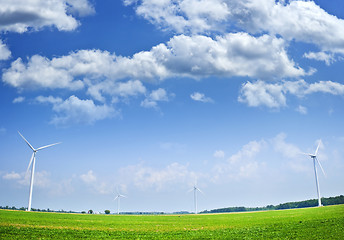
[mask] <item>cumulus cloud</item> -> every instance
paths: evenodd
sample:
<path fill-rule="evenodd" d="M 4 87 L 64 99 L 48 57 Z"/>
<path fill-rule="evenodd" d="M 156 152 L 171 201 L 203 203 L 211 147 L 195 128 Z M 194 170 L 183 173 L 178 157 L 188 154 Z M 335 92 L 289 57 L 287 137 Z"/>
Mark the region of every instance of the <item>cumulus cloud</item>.
<path fill-rule="evenodd" d="M 80 16 L 85 16 L 90 15 L 95 13 L 95 9 L 94 8 L 88 0 L 68 0 L 66 1 L 67 7 L 67 12 L 69 12 L 73 14 L 77 14 Z"/>
<path fill-rule="evenodd" d="M 10 58 L 11 56 L 11 52 L 8 48 L 2 41 L 0 38 L 0 60 L 6 60 Z"/>
<path fill-rule="evenodd" d="M 287 136 L 285 133 L 281 133 L 271 140 L 271 142 L 274 148 L 274 150 L 286 157 L 289 158 L 295 158 L 299 157 L 302 152 L 301 151 L 296 145 L 289 143 L 288 143 L 285 141 Z"/>
<path fill-rule="evenodd" d="M 316 44 L 321 50 L 341 53 L 344 54 L 344 20 L 339 19 L 335 16 L 329 14 L 322 9 L 312 1 L 290 1 L 286 4 L 285 1 L 265 0 L 247 0 L 241 1 L 235 1 L 236 9 L 235 17 L 236 21 L 240 22 L 241 26 L 250 32 L 255 33 L 263 31 L 267 31 L 273 34 L 278 34 L 287 40 L 296 39 L 294 40 Z"/>
<path fill-rule="evenodd" d="M 50 96 L 49 97 L 39 96 L 36 99 L 37 102 L 42 103 L 48 103 L 53 105 L 53 110 L 56 114 L 51 121 L 52 124 L 59 125 L 67 125 L 72 123 L 93 124 L 95 121 L 100 120 L 114 116 L 116 112 L 111 106 L 103 105 L 97 105 L 91 100 L 82 100 L 72 94 L 68 99 L 64 100 Z"/>
<path fill-rule="evenodd" d="M 214 38 L 199 35 L 190 37 L 183 35 L 175 36 L 165 44 L 160 44 L 147 51 L 137 53 L 130 57 L 117 56 L 106 51 L 94 50 L 82 50 L 63 56 L 50 59 L 37 55 L 32 56 L 25 64 L 20 57 L 12 63 L 10 68 L 3 72 L 3 82 L 17 88 L 64 88 L 72 90 L 82 89 L 87 84 L 90 88 L 89 93 L 101 99 L 100 93 L 108 91 L 108 85 L 116 81 L 130 78 L 135 84 L 139 83 L 134 79 L 147 80 L 164 79 L 174 76 L 186 76 L 196 78 L 211 76 L 227 77 L 238 76 L 247 76 L 255 78 L 274 78 L 303 76 L 307 74 L 303 69 L 295 65 L 293 61 L 288 58 L 285 48 L 285 43 L 282 39 L 265 35 L 257 38 L 245 33 L 236 33 Z"/>
<path fill-rule="evenodd" d="M 286 106 L 286 98 L 284 92 L 283 85 L 277 84 L 269 84 L 262 81 L 258 81 L 254 83 L 248 82 L 243 84 L 239 98 L 238 97 L 239 102 L 245 102 L 248 106 L 255 107 L 263 105 L 272 108 L 278 108 L 282 106 Z"/>
<path fill-rule="evenodd" d="M 198 35 L 190 37 L 183 35 L 173 37 L 165 46 L 160 45 L 161 52 L 165 52 L 165 57 L 162 61 L 167 69 L 175 75 L 192 77 L 197 78 L 212 76 L 226 77 L 239 76 L 246 76 L 254 78 L 262 78 L 271 79 L 285 77 L 292 77 L 303 76 L 307 74 L 303 69 L 295 65 L 293 61 L 288 58 L 285 48 L 286 44 L 283 39 L 265 35 L 259 37 L 255 37 L 245 33 L 230 33 L 223 36 L 218 36 L 214 39 L 209 37 Z"/>
<path fill-rule="evenodd" d="M 336 60 L 334 56 L 334 54 L 323 52 L 308 52 L 303 55 L 303 57 L 310 59 L 316 60 L 319 61 L 324 61 L 327 66 L 328 66 L 335 62 Z"/>
<path fill-rule="evenodd" d="M 20 96 L 16 98 L 11 102 L 16 103 L 20 103 L 24 101 L 25 99 L 25 97 L 21 96 Z"/>
<path fill-rule="evenodd" d="M 249 82 L 242 85 L 238 101 L 245 103 L 249 106 L 253 107 L 264 106 L 271 108 L 278 108 L 287 106 L 286 99 L 286 95 L 289 94 L 299 97 L 315 93 L 325 93 L 335 95 L 344 95 L 344 85 L 336 82 L 328 81 L 321 81 L 313 83 L 308 83 L 303 80 L 293 81 L 284 81 L 276 83 L 267 83 L 263 81 L 259 80 L 253 83 Z"/>
<path fill-rule="evenodd" d="M 3 174 L 2 178 L 9 181 L 13 181 L 17 183 L 19 185 L 25 186 L 29 186 L 30 182 L 30 174 L 24 173 L 19 173 L 12 171 L 12 172 Z M 43 188 L 47 188 L 51 186 L 50 173 L 46 171 L 36 171 L 35 174 L 35 184 L 34 182 L 35 187 Z"/>
<path fill-rule="evenodd" d="M 281 133 L 277 135 L 277 136 L 270 140 L 270 142 L 273 148 L 276 152 L 280 154 L 287 159 L 286 164 L 287 167 L 294 171 L 299 172 L 309 172 L 311 169 L 307 163 L 309 163 L 309 161 L 308 156 L 304 156 L 299 148 L 295 144 L 289 143 L 286 140 L 287 136 L 285 133 Z"/>
<path fill-rule="evenodd" d="M 190 96 L 192 100 L 193 98 L 193 100 L 202 102 L 206 103 L 210 103 L 214 102 L 211 98 L 207 97 L 202 93 L 196 92 L 192 93 Z"/>
<path fill-rule="evenodd" d="M 312 1 L 256 0 L 181 0 L 177 1 L 173 0 L 158 1 L 146 0 L 123 0 L 126 5 L 135 5 L 136 14 L 143 17 L 159 28 L 170 30 L 180 33 L 190 33 L 190 35 L 197 33 L 207 34 L 212 33 L 223 33 L 233 26 L 240 29 L 254 34 L 268 32 L 272 35 L 279 35 L 288 41 L 293 40 L 316 44 L 321 50 L 335 52 L 344 54 L 344 21 L 328 13 L 322 9 Z"/>
<path fill-rule="evenodd" d="M 83 182 L 88 183 L 92 183 L 96 181 L 97 179 L 92 170 L 89 170 L 87 173 L 80 175 L 80 178 Z"/>
<path fill-rule="evenodd" d="M 143 51 L 135 54 L 131 57 L 123 57 L 107 51 L 95 50 L 80 50 L 64 56 L 49 58 L 38 55 L 31 56 L 26 62 L 19 58 L 12 63 L 10 68 L 4 70 L 2 77 L 3 82 L 20 90 L 51 89 L 66 89 L 70 91 L 84 91 L 93 99 L 81 100 L 75 95 L 63 101 L 55 96 L 53 102 L 44 99 L 51 104 L 56 115 L 51 122 L 55 124 L 63 124 L 72 120 L 76 123 L 86 122 L 91 123 L 112 116 L 113 109 L 107 105 L 110 97 L 113 103 L 123 98 L 147 95 L 141 103 L 143 107 L 157 107 L 157 103 L 163 101 L 169 101 L 173 94 L 167 94 L 166 90 L 160 88 L 148 94 L 143 82 L 161 81 L 167 78 L 178 77 L 189 77 L 197 79 L 209 76 L 227 77 L 238 76 L 259 77 L 269 79 L 303 76 L 308 74 L 288 58 L 285 48 L 285 43 L 283 39 L 266 35 L 255 37 L 245 33 L 235 33 L 213 38 L 199 35 L 191 36 L 180 35 L 175 36 L 166 43 L 155 46 L 149 51 Z M 202 96 L 200 92 L 192 95 L 194 100 L 209 102 L 212 99 Z M 104 105 L 96 105 L 92 100 L 101 101 Z"/>
<path fill-rule="evenodd" d="M 146 99 L 145 99 L 141 102 L 141 106 L 148 108 L 156 108 L 158 103 L 158 102 L 163 101 L 169 101 L 169 97 L 165 89 L 159 88 L 160 89 L 154 90 L 152 91 Z"/>
<path fill-rule="evenodd" d="M 296 109 L 296 111 L 304 115 L 308 114 L 306 113 L 308 112 L 306 107 L 299 105 Z"/>
<path fill-rule="evenodd" d="M 253 178 L 257 176 L 259 170 L 264 164 L 264 162 L 258 162 L 255 158 L 263 149 L 267 147 L 267 143 L 264 139 L 259 141 L 252 141 L 244 145 L 239 151 L 228 158 L 225 162 L 216 164 L 213 168 L 212 180 L 216 182 L 225 179 L 234 179 L 249 178 Z"/>
<path fill-rule="evenodd" d="M 213 155 L 215 158 L 224 158 L 225 156 L 225 155 L 224 151 L 220 150 L 216 150 Z"/>
<path fill-rule="evenodd" d="M 50 61 L 50 60 L 44 57 L 37 55 L 33 55 L 29 60 L 27 64 L 23 63 L 22 59 L 20 57 L 12 63 L 10 68 L 4 71 L 2 79 L 6 83 L 10 85 L 19 89 L 42 88 L 48 89 L 65 88 L 73 90 L 79 89 L 83 88 L 83 83 L 78 80 L 74 80 L 72 76 L 64 69 L 59 68 L 54 65 L 54 60 Z"/>
<path fill-rule="evenodd" d="M 135 3 L 137 7 L 135 9 L 137 14 L 143 17 L 160 28 L 171 30 L 181 33 L 186 32 L 197 33 L 209 31 L 214 31 L 223 29 L 220 23 L 224 23 L 230 14 L 230 10 L 225 2 L 220 0 L 186 0 L 176 1 L 172 0 L 158 1 L 145 0 L 137 1 L 124 0 L 124 4 L 129 5 Z"/>
<path fill-rule="evenodd" d="M 47 1 L 43 0 L 19 0 L 13 1 L 9 0 L 1 1 L 0 10 L 0 32 L 5 32 L 9 31 L 21 33 L 28 31 L 29 29 L 38 30 L 44 27 L 54 26 L 61 31 L 70 31 L 76 29 L 80 24 L 70 13 L 77 13 L 83 16 L 90 14 L 94 12 L 92 5 L 86 0 L 68 0 L 64 1 L 60 0 Z"/>
<path fill-rule="evenodd" d="M 221 182 L 232 180 L 255 179 L 268 173 L 267 171 L 271 172 L 276 171 L 276 166 L 280 166 L 283 171 L 306 172 L 311 172 L 312 170 L 309 164 L 309 157 L 302 154 L 302 152 L 299 147 L 295 144 L 287 141 L 287 135 L 284 133 L 280 133 L 272 138 L 252 141 L 242 146 L 238 151 L 222 162 L 215 164 L 212 169 L 211 180 L 214 182 Z M 265 160 L 266 158 L 273 159 L 275 155 L 275 163 L 271 162 L 272 166 L 268 166 Z M 314 148 L 309 151 L 313 153 L 319 141 L 318 139 L 314 144 Z M 326 155 L 322 152 L 319 152 L 321 159 L 326 159 Z M 324 146 L 320 145 L 320 150 Z"/>
<path fill-rule="evenodd" d="M 151 167 L 143 166 L 142 164 L 134 165 L 123 168 L 120 170 L 122 178 L 127 180 L 125 181 L 134 185 L 140 189 L 145 189 L 152 188 L 158 191 L 162 191 L 164 187 L 174 185 L 177 183 L 187 183 L 193 181 L 196 177 L 196 173 L 189 170 L 187 166 L 177 163 L 173 163 L 162 169 L 156 169 Z"/>
<path fill-rule="evenodd" d="M 10 180 L 16 180 L 21 178 L 21 175 L 18 173 L 12 171 L 11 173 L 7 173 L 2 176 L 3 179 Z"/>

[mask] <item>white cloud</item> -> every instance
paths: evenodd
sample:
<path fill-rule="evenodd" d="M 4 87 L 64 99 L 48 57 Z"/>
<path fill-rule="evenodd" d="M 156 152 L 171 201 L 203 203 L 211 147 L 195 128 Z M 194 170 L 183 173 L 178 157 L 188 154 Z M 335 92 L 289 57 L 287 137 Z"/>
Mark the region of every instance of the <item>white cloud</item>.
<path fill-rule="evenodd" d="M 169 101 L 169 97 L 165 89 L 160 88 L 156 90 L 154 90 L 152 91 L 146 99 L 145 99 L 141 102 L 141 106 L 148 108 L 156 108 L 159 101 Z"/>
<path fill-rule="evenodd" d="M 97 179 L 92 170 L 90 170 L 85 174 L 80 175 L 80 179 L 84 182 L 88 184 L 91 183 L 95 182 Z"/>
<path fill-rule="evenodd" d="M 129 97 L 133 97 L 139 95 L 145 94 L 146 93 L 146 89 L 142 82 L 138 80 L 130 80 L 126 82 L 115 82 L 110 80 L 106 80 L 104 81 L 96 84 L 92 84 L 90 81 L 89 84 L 87 92 L 90 96 L 99 101 L 104 102 L 106 101 L 104 94 L 105 94 L 115 97 L 113 98 L 121 97 L 125 98 Z"/>
<path fill-rule="evenodd" d="M 308 112 L 306 107 L 299 105 L 296 109 L 296 111 L 304 115 L 308 114 L 306 113 Z"/>
<path fill-rule="evenodd" d="M 195 92 L 190 95 L 191 99 L 195 100 L 196 101 L 200 101 L 206 103 L 210 103 L 214 102 L 211 98 L 207 97 L 202 93 L 196 92 Z"/>
<path fill-rule="evenodd" d="M 285 140 L 287 136 L 283 133 L 281 133 L 271 140 L 271 142 L 273 146 L 275 151 L 282 154 L 284 156 L 288 158 L 296 158 L 300 156 L 301 151 L 298 147 L 293 144 L 287 143 Z"/>
<path fill-rule="evenodd" d="M 127 6 L 134 3 L 138 4 L 135 12 L 160 28 L 167 29 L 171 29 L 179 33 L 186 32 L 197 33 L 211 31 L 223 29 L 220 24 L 225 22 L 230 14 L 230 10 L 225 2 L 220 0 L 184 0 L 176 1 L 172 0 L 156 1 L 152 0 L 132 1 L 125 0 L 124 2 Z"/>
<path fill-rule="evenodd" d="M 277 170 L 287 172 L 287 171 L 300 172 L 311 172 L 309 157 L 304 155 L 297 145 L 286 141 L 287 136 L 285 133 L 281 133 L 270 139 L 263 139 L 259 141 L 252 141 L 242 146 L 240 150 L 232 155 L 225 161 L 214 165 L 212 169 L 211 178 L 212 181 L 222 183 L 225 181 L 231 180 L 256 179 Z M 318 139 L 314 144 L 314 148 L 308 151 L 312 153 L 314 152 L 319 141 Z M 321 151 L 319 151 L 319 158 L 326 159 L 326 155 Z M 320 148 L 323 149 L 322 143 Z M 265 161 L 269 159 L 273 161 Z M 285 174 L 281 172 L 280 174 Z"/>
<path fill-rule="evenodd" d="M 267 142 L 263 140 L 258 141 L 252 141 L 242 147 L 239 151 L 228 158 L 225 162 L 216 164 L 213 168 L 212 180 L 216 182 L 221 181 L 225 179 L 234 179 L 249 178 L 247 179 L 255 178 L 258 174 L 260 168 L 264 166 L 264 162 L 258 162 L 256 159 L 257 155 L 265 148 L 268 146 Z"/>
<path fill-rule="evenodd" d="M 282 133 L 280 133 L 274 138 L 270 140 L 270 142 L 277 153 L 280 154 L 287 159 L 286 164 L 287 167 L 294 171 L 299 172 L 310 172 L 311 168 L 309 166 L 309 157 L 304 155 L 302 151 L 294 144 L 286 142 L 286 134 Z"/>
<path fill-rule="evenodd" d="M 275 0 L 245 0 L 243 1 L 235 1 L 239 6 L 235 17 L 241 22 L 243 27 L 252 32 L 268 31 L 273 34 L 278 34 L 289 40 L 295 39 L 297 41 L 301 41 L 315 44 L 324 51 L 328 51 L 344 53 L 344 20 L 338 18 L 327 13 L 312 1 L 289 1 L 287 5 L 282 2 L 275 2 Z"/>
<path fill-rule="evenodd" d="M 189 170 L 187 166 L 177 163 L 173 163 L 162 169 L 156 169 L 149 167 L 144 166 L 141 164 L 129 166 L 121 169 L 120 171 L 121 175 L 121 179 L 125 179 L 127 184 L 132 183 L 137 187 L 143 190 L 148 188 L 152 188 L 158 191 L 164 190 L 165 187 L 174 185 L 178 183 L 187 183 L 192 181 L 196 178 L 196 174 Z"/>
<path fill-rule="evenodd" d="M 278 108 L 282 106 L 286 106 L 286 98 L 284 92 L 283 86 L 279 84 L 269 84 L 262 81 L 258 81 L 254 83 L 248 82 L 242 85 L 242 86 L 239 98 L 238 97 L 239 102 L 245 102 L 248 106 L 253 107 L 262 106 L 266 106 L 270 108 Z"/>
<path fill-rule="evenodd" d="M 90 15 L 95 13 L 95 10 L 88 0 L 67 0 L 67 11 L 73 14 L 77 14 L 81 16 L 85 16 Z"/>
<path fill-rule="evenodd" d="M 106 51 L 94 50 L 81 50 L 62 57 L 55 57 L 50 60 L 44 57 L 37 55 L 32 56 L 25 65 L 20 57 L 12 63 L 10 68 L 3 72 L 3 82 L 17 88 L 64 88 L 72 90 L 82 89 L 86 83 L 90 88 L 89 93 L 95 96 L 101 92 L 107 92 L 107 86 L 119 80 L 128 79 L 137 79 L 146 80 L 163 79 L 174 76 L 187 76 L 195 78 L 211 76 L 229 77 L 234 76 L 243 76 L 267 78 L 293 77 L 302 76 L 307 74 L 303 69 L 298 67 L 289 59 L 285 50 L 285 43 L 282 39 L 266 35 L 256 38 L 245 33 L 235 33 L 214 39 L 198 35 L 190 37 L 182 35 L 173 37 L 167 44 L 159 44 L 148 51 L 136 53 L 131 58 L 117 56 Z"/>
<path fill-rule="evenodd" d="M 252 141 L 242 147 L 242 149 L 238 152 L 230 157 L 228 160 L 230 163 L 234 163 L 242 161 L 245 159 L 253 158 L 256 155 L 261 151 L 264 146 L 265 148 L 266 142 L 263 140 L 259 141 Z"/>
<path fill-rule="evenodd" d="M 100 120 L 114 116 L 116 112 L 112 107 L 105 105 L 98 105 L 94 104 L 93 100 L 82 100 L 77 97 L 73 95 L 68 98 L 69 99 L 63 100 L 60 98 L 55 98 L 51 96 L 47 97 L 40 96 L 35 99 L 41 103 L 49 103 L 53 105 L 53 110 L 56 114 L 52 119 L 51 123 L 58 125 L 67 125 L 71 123 L 76 123 L 93 124 L 95 121 Z"/>
<path fill-rule="evenodd" d="M 10 68 L 4 71 L 3 76 L 3 81 L 8 84 L 12 86 L 20 89 L 35 88 L 46 88 L 50 89 L 61 88 L 65 88 L 75 90 L 83 88 L 83 83 L 79 80 L 74 80 L 72 76 L 68 72 L 66 69 L 62 69 L 54 65 L 54 59 L 51 61 L 48 59 L 38 55 L 35 55 L 30 58 L 28 63 L 24 64 L 21 58 L 19 58 L 12 63 Z"/>
<path fill-rule="evenodd" d="M 16 98 L 11 102 L 16 103 L 20 103 L 24 101 L 25 99 L 25 97 L 21 96 L 20 96 Z"/>
<path fill-rule="evenodd" d="M 315 93 L 326 93 L 334 95 L 344 95 L 344 85 L 336 82 L 328 81 L 321 81 L 313 83 L 308 83 L 303 80 L 293 81 L 284 81 L 276 83 L 267 83 L 259 80 L 253 83 L 249 82 L 242 85 L 241 91 L 237 101 L 245 103 L 252 107 L 265 106 L 271 108 L 278 108 L 287 106 L 286 99 L 286 95 L 289 94 L 299 97 Z"/>
<path fill-rule="evenodd" d="M 288 41 L 293 40 L 316 44 L 323 51 L 328 51 L 344 54 L 344 21 L 334 16 L 327 13 L 312 1 L 307 1 L 295 0 L 291 1 L 277 0 L 171 0 L 158 1 L 152 0 L 123 0 L 126 5 L 135 5 L 136 14 L 143 17 L 160 28 L 174 31 L 180 33 L 193 35 L 196 33 L 223 33 L 234 27 L 254 34 L 267 32 L 272 35 L 279 35 Z"/>
<path fill-rule="evenodd" d="M 0 7 L 0 31 L 4 32 L 11 31 L 21 33 L 28 31 L 30 29 L 39 30 L 44 27 L 54 26 L 61 31 L 70 31 L 76 29 L 80 23 L 71 15 L 68 13 L 77 13 L 82 16 L 90 14 L 94 12 L 94 10 L 90 3 L 86 0 L 68 0 L 64 1 L 60 0 L 54 0 L 50 1 L 42 0 L 18 0 L 14 1 L 10 0 L 2 0 Z"/>
<path fill-rule="evenodd" d="M 35 171 L 35 175 L 34 184 L 35 187 L 45 188 L 49 188 L 50 187 L 52 183 L 50 179 L 50 173 L 46 171 Z M 19 177 L 13 178 L 10 180 L 16 180 L 18 184 L 25 186 L 29 186 L 30 184 L 30 179 L 31 175 L 26 172 L 24 173 L 17 173 L 21 176 Z"/>
<path fill-rule="evenodd" d="M 334 95 L 344 95 L 344 84 L 336 83 L 338 82 L 326 81 L 320 81 L 309 85 L 308 87 L 309 88 L 305 90 L 305 94 L 320 93 L 326 93 Z"/>
<path fill-rule="evenodd" d="M 238 76 L 246 76 L 256 78 L 274 79 L 274 78 L 303 76 L 308 74 L 302 68 L 295 66 L 294 62 L 288 58 L 285 48 L 286 44 L 283 39 L 264 35 L 257 37 L 252 36 L 246 33 L 230 33 L 223 36 L 219 36 L 214 39 L 204 36 L 198 35 L 190 37 L 183 35 L 173 37 L 166 46 L 160 45 L 161 52 L 165 53 L 165 58 L 161 60 L 169 71 L 175 75 L 192 77 L 197 78 L 211 76 L 227 77 Z"/>
<path fill-rule="evenodd" d="M 21 178 L 21 175 L 18 173 L 12 171 L 11 173 L 7 173 L 1 177 L 4 179 L 9 180 L 16 180 Z"/>
<path fill-rule="evenodd" d="M 225 155 L 224 151 L 220 150 L 216 150 L 213 155 L 215 158 L 224 158 L 225 156 Z"/>
<path fill-rule="evenodd" d="M 11 56 L 11 52 L 8 48 L 2 41 L 0 38 L 0 60 L 6 60 L 10 58 Z"/>
<path fill-rule="evenodd" d="M 303 55 L 303 57 L 310 59 L 321 61 L 324 61 L 327 66 L 328 64 L 328 66 L 335 62 L 336 60 L 334 56 L 334 54 L 323 52 L 308 52 Z"/>
<path fill-rule="evenodd" d="M 11 63 L 11 67 L 3 71 L 2 80 L 7 84 L 17 88 L 22 91 L 28 89 L 66 89 L 70 91 L 84 91 L 94 99 L 103 103 L 103 105 L 96 105 L 92 99 L 82 100 L 73 95 L 69 99 L 63 100 L 57 97 L 44 98 L 42 102 L 50 102 L 56 114 L 52 120 L 54 124 L 63 125 L 69 122 L 80 123 L 93 123 L 98 120 L 104 119 L 112 116 L 114 109 L 107 105 L 108 97 L 112 98 L 113 102 L 117 102 L 123 98 L 134 97 L 146 94 L 147 90 L 141 81 L 148 82 L 165 79 L 171 77 L 191 77 L 197 79 L 201 77 L 214 76 L 222 77 L 241 76 L 270 78 L 291 77 L 302 76 L 306 74 L 304 70 L 298 67 L 289 59 L 285 50 L 285 42 L 281 39 L 265 35 L 257 38 L 244 33 L 236 33 L 214 38 L 196 35 L 191 37 L 183 35 L 173 37 L 169 42 L 155 46 L 149 51 L 138 52 L 131 57 L 117 56 L 106 51 L 96 50 L 82 50 L 73 52 L 68 55 L 49 59 L 35 54 L 25 62 L 20 58 Z M 164 89 L 160 88 L 153 91 L 141 102 L 141 106 L 156 108 L 159 101 L 169 101 L 173 94 L 168 94 Z M 202 101 L 210 101 L 210 99 L 195 93 L 192 98 Z"/>

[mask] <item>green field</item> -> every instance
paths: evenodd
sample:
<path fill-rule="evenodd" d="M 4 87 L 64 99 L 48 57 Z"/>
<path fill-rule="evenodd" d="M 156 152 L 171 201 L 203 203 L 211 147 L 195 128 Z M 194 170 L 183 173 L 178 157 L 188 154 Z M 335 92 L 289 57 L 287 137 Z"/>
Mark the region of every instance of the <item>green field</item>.
<path fill-rule="evenodd" d="M 107 238 L 136 239 L 344 239 L 344 205 L 337 205 L 318 208 L 314 208 L 272 211 L 262 212 L 201 215 L 142 215 L 138 216 L 128 215 L 98 215 L 76 214 L 31 212 L 0 210 L 0 239 L 87 239 L 103 239 Z"/>

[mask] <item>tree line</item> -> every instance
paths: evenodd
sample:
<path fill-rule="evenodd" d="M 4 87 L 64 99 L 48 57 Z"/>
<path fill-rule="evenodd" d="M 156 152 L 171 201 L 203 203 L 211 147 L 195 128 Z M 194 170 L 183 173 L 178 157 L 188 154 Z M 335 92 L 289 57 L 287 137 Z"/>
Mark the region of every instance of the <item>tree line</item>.
<path fill-rule="evenodd" d="M 283 203 L 276 205 L 268 205 L 264 207 L 242 207 L 244 206 L 238 207 L 230 207 L 211 210 L 206 210 L 199 213 L 213 213 L 236 212 L 254 211 L 273 210 L 279 210 L 284 209 L 301 208 L 314 207 L 318 205 L 318 199 L 311 199 L 309 200 Z M 333 205 L 344 204 L 344 195 L 339 196 L 326 198 L 325 197 L 321 198 L 321 201 L 324 206 Z M 32 208 L 31 211 L 48 212 L 71 213 L 86 213 L 86 211 L 79 212 L 71 211 L 60 210 L 42 209 L 38 209 Z M 121 214 L 129 215 L 132 214 L 138 215 L 159 214 L 166 214 L 163 212 L 122 212 Z M 0 206 L 0 209 L 16 210 L 20 210 L 24 211 L 27 209 L 23 207 L 19 208 L 6 206 L 4 207 Z M 190 212 L 184 211 L 179 212 L 175 212 L 174 214 L 187 214 Z M 104 210 L 105 214 L 110 214 L 110 210 Z M 88 210 L 87 213 L 92 214 L 94 213 L 93 210 Z"/>
<path fill-rule="evenodd" d="M 316 199 L 312 199 L 308 200 L 295 202 L 291 202 L 283 203 L 276 205 L 268 205 L 264 207 L 256 207 L 252 208 L 242 207 L 230 207 L 211 210 L 206 210 L 199 213 L 214 213 L 235 212 L 255 211 L 274 210 L 288 209 L 297 208 L 302 208 L 313 207 L 318 206 L 318 200 Z M 333 205 L 344 204 L 344 196 L 340 194 L 340 196 L 325 198 L 321 198 L 321 201 L 324 206 L 331 205 Z"/>

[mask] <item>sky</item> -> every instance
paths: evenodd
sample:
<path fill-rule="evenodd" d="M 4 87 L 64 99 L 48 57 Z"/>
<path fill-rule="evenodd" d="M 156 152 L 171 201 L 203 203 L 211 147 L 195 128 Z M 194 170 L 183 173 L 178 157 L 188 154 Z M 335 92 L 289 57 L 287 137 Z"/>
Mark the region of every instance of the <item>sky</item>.
<path fill-rule="evenodd" d="M 194 210 L 192 188 L 195 184 L 204 194 L 198 194 L 198 211 L 234 206 L 256 207 L 317 198 L 312 159 L 301 153 L 313 153 L 320 143 L 318 157 L 327 175 L 319 171 L 321 196 L 328 197 L 344 194 L 344 79 L 344 1 L 338 0 L 291 1 L 284 0 L 72 0 L 0 0 L 0 149 L 0 206 L 28 207 L 30 172 L 26 171 L 32 152 L 20 136 L 18 130 L 35 148 L 58 142 L 63 143 L 37 152 L 32 208 L 62 210 L 85 211 L 89 209 L 100 212 L 107 209 L 116 213 L 117 203 L 114 199 L 118 192 L 128 197 L 121 200 L 121 211 L 157 211 L 170 212 Z"/>

